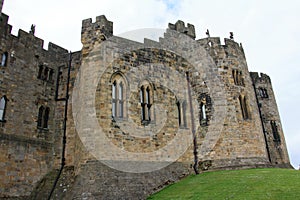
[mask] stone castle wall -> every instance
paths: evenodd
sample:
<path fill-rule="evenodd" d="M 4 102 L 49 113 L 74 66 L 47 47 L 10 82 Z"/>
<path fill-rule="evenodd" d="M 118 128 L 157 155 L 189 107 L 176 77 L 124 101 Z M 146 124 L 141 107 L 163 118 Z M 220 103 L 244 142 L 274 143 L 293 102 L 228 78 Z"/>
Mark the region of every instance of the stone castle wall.
<path fill-rule="evenodd" d="M 11 26 L 7 24 L 8 16 L 2 14 L 0 34 L 0 54 L 7 53 L 7 64 L 0 67 L 0 97 L 4 96 L 7 100 L 5 111 L 5 120 L 1 121 L 0 134 L 1 186 L 0 197 L 15 197 L 28 196 L 32 193 L 31 197 L 47 198 L 55 178 L 55 169 L 59 169 L 64 160 L 65 168 L 51 198 L 68 199 L 80 198 L 99 199 L 115 199 L 121 196 L 125 199 L 143 199 L 155 191 L 193 172 L 193 165 L 198 171 L 225 168 L 237 168 L 267 166 L 280 166 L 289 167 L 289 161 L 276 103 L 270 80 L 266 75 L 259 77 L 257 73 L 249 73 L 242 45 L 237 43 L 232 39 L 225 39 L 225 45 L 221 45 L 220 38 L 211 37 L 195 40 L 195 27 L 189 23 L 186 27 L 182 20 L 170 25 L 159 42 L 146 39 L 144 44 L 113 36 L 113 23 L 102 16 L 97 17 L 94 23 L 90 18 L 82 22 L 82 50 L 72 53 L 50 42 L 47 50 L 43 49 L 43 40 L 35 37 L 33 28 L 30 33 L 20 30 L 18 36 L 11 35 Z M 47 127 L 39 127 L 39 110 L 41 106 L 50 109 Z M 122 83 L 122 99 L 113 98 L 113 87 L 119 92 Z M 66 143 L 63 147 L 64 119 L 66 119 Z M 268 98 L 260 96 L 262 87 L 267 90 Z M 69 58 L 71 54 L 70 77 L 68 76 Z M 68 98 L 67 116 L 63 115 Z M 68 78 L 70 93 L 66 94 Z M 32 194 L 33 185 L 36 189 Z M 145 99 L 141 100 L 142 93 Z"/>

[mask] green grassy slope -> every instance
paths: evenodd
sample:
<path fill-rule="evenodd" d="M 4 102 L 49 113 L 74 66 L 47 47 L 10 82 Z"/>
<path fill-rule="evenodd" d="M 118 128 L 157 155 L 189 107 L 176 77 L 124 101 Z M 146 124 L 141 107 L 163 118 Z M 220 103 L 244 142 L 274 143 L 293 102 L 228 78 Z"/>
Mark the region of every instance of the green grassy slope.
<path fill-rule="evenodd" d="M 179 182 L 169 186 L 161 191 L 149 197 L 149 199 L 193 199 L 197 200 L 206 199 L 210 199 L 214 200 L 221 199 L 237 199 L 235 200 L 247 199 L 251 200 L 256 199 L 260 199 L 264 200 L 269 199 L 281 200 L 288 199 L 295 200 L 300 199 L 300 170 L 284 169 L 277 169 L 271 168 L 269 169 L 256 169 L 238 170 L 222 171 L 208 172 L 197 175 L 192 175 L 184 179 Z"/>

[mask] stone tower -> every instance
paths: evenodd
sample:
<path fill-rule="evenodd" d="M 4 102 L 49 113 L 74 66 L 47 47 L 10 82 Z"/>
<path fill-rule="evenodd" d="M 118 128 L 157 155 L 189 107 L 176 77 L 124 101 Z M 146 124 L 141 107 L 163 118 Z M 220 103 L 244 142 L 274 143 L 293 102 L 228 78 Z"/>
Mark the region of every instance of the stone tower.
<path fill-rule="evenodd" d="M 96 18 L 95 23 L 90 19 L 83 20 L 81 34 L 82 50 L 70 53 L 65 49 L 52 43 L 48 44 L 48 50 L 43 49 L 43 40 L 20 29 L 17 36 L 12 35 L 7 15 L 2 14 L 0 28 L 0 53 L 1 57 L 0 90 L 0 158 L 1 162 L 0 175 L 0 197 L 24 199 L 113 199 L 145 199 L 148 195 L 181 178 L 193 173 L 208 170 L 262 167 L 290 167 L 284 136 L 270 79 L 267 75 L 249 72 L 242 45 L 232 39 L 225 39 L 225 44 L 221 45 L 220 38 L 210 36 L 196 40 L 195 27 L 182 21 L 169 25 L 159 42 L 146 39 L 141 43 L 113 36 L 113 23 L 103 15 Z"/>
<path fill-rule="evenodd" d="M 278 164 L 280 165 L 287 162 L 289 159 L 286 148 L 284 136 L 280 118 L 274 93 L 272 86 L 270 77 L 264 73 L 259 74 L 256 72 L 252 72 L 251 76 L 256 95 L 262 125 L 269 159 L 271 163 Z"/>

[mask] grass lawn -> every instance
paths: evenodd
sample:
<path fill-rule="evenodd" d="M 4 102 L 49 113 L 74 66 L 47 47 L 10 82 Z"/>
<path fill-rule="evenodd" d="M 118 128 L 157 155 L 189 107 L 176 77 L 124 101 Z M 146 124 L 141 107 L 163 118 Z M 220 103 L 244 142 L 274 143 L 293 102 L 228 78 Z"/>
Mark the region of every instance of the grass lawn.
<path fill-rule="evenodd" d="M 300 171 L 291 169 L 272 169 L 257 169 L 235 170 L 207 172 L 197 175 L 191 175 L 187 177 L 179 182 L 169 186 L 161 191 L 149 197 L 148 199 L 196 199 L 194 200 L 209 199 L 213 200 L 222 199 L 231 199 L 242 200 L 247 199 L 251 200 L 256 199 L 267 200 L 265 199 L 284 200 L 284 199 L 295 200 L 300 199 Z"/>

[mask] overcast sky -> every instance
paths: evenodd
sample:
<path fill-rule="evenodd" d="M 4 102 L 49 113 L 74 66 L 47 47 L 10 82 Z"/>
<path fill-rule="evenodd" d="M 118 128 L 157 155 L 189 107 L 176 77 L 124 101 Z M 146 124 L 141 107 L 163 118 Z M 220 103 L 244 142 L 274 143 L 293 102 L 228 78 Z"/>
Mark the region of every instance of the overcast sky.
<path fill-rule="evenodd" d="M 51 0 L 46 1 L 38 0 L 4 0 L 3 13 L 10 15 L 9 22 L 13 27 L 13 34 L 17 35 L 18 29 L 29 31 L 32 23 L 36 25 L 36 36 L 44 40 L 46 49 L 48 40 L 73 52 L 81 49 L 80 35 L 81 31 L 81 23 L 83 19 L 92 18 L 94 22 L 96 17 L 103 14 L 114 23 L 114 35 L 129 31 L 144 28 L 166 28 L 169 22 L 174 23 L 179 19 L 195 25 L 197 39 L 206 37 L 205 32 L 208 28 L 212 37 L 221 37 L 222 41 L 224 37 L 229 37 L 229 32 L 234 32 L 235 41 L 242 43 L 246 54 L 249 70 L 266 73 L 271 77 L 280 113 L 288 149 L 292 165 L 298 169 L 300 162 L 300 130 L 297 126 L 300 115 L 300 107 L 297 103 L 300 98 L 300 59 L 300 1 L 296 0 L 279 1 L 275 0 L 253 0 L 249 1 L 233 0 L 212 0 L 208 1 L 196 0 L 98 0 Z"/>

